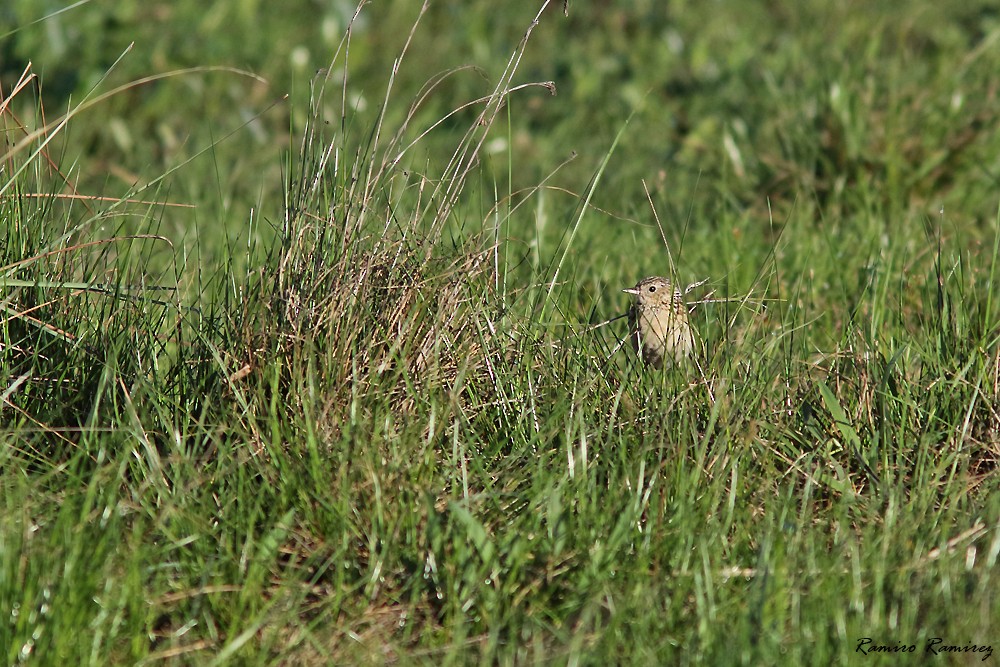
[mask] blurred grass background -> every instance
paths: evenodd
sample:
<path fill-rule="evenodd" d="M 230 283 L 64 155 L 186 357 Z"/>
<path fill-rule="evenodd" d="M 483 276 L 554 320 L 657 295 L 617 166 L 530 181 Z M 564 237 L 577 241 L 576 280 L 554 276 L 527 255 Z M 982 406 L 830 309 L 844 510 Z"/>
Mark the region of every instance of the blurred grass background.
<path fill-rule="evenodd" d="M 508 95 L 466 181 L 447 170 L 457 145 L 478 122 L 482 105 L 462 106 L 491 94 L 540 3 L 431 2 L 422 18 L 415 2 L 346 2 L 10 2 L 0 8 L 0 70 L 8 151 L 3 170 L 3 508 L 0 608 L 13 610 L 0 635 L 0 652 L 11 663 L 456 663 L 827 663 L 855 658 L 858 638 L 922 645 L 936 635 L 961 645 L 994 641 L 1000 608 L 992 579 L 1000 543 L 996 476 L 1000 350 L 995 281 L 1000 160 L 1000 10 L 990 2 L 574 2 L 545 9 L 510 84 L 546 82 Z M 699 305 L 692 314 L 707 347 L 698 378 L 652 374 L 615 349 L 624 325 L 587 329 L 626 310 L 622 287 L 671 270 L 654 209 L 683 284 L 708 277 L 706 289 L 733 302 Z M 37 157 L 25 134 L 119 85 L 125 89 L 79 112 Z M 397 164 L 380 172 L 388 137 L 404 126 L 395 150 L 421 137 Z M 28 62 L 38 80 L 10 96 Z M 459 183 L 453 208 L 433 188 Z M 109 200 L 57 200 L 39 194 L 76 194 Z"/>
<path fill-rule="evenodd" d="M 630 122 L 594 200 L 596 206 L 630 220 L 649 221 L 641 180 L 645 179 L 679 253 L 711 276 L 731 273 L 736 255 L 758 256 L 787 222 L 816 226 L 815 235 L 845 248 L 867 232 L 873 216 L 889 229 L 945 215 L 981 240 L 995 220 L 996 159 L 994 38 L 998 17 L 988 4 L 822 4 L 584 3 L 562 19 L 560 6 L 549 6 L 536 38 L 546 45 L 527 52 L 519 73 L 524 81 L 554 81 L 559 94 L 551 98 L 540 88 L 511 100 L 509 135 L 493 145 L 488 177 L 502 193 L 535 186 L 572 156 L 548 184 L 579 193 L 624 122 Z M 8 86 L 27 60 L 44 80 L 45 110 L 54 117 L 101 82 L 101 91 L 157 73 L 216 66 L 243 69 L 264 81 L 225 72 L 190 73 L 132 88 L 74 122 L 65 140 L 66 160 L 83 159 L 75 181 L 91 194 L 118 195 L 213 147 L 169 184 L 171 199 L 197 204 L 196 212 L 164 221 L 182 235 L 196 221 L 224 228 L 231 237 L 245 230 L 249 207 L 278 198 L 284 185 L 281 156 L 307 119 L 309 91 L 316 72 L 328 66 L 354 12 L 353 3 L 300 3 L 277 8 L 264 2 L 221 2 L 207 11 L 198 3 L 87 3 L 33 24 L 61 5 L 14 0 L 3 12 L 9 29 L 21 28 L 3 40 L 3 75 Z M 417 125 L 426 125 L 481 94 L 524 32 L 531 5 L 493 13 L 475 3 L 433 3 L 397 78 L 387 124 L 395 125 L 418 90 L 433 76 L 466 66 L 446 79 L 422 109 Z M 351 108 L 371 114 L 379 107 L 396 56 L 419 8 L 391 1 L 367 8 L 355 24 L 346 95 Z M 607 218 L 593 223 L 603 241 L 631 242 L 636 248 L 655 247 L 656 228 Z M 468 111 L 449 120 L 421 145 L 431 160 L 449 149 L 474 112 Z M 639 274 L 662 271 L 662 258 L 639 255 Z M 547 196 L 544 205 L 571 209 L 573 198 Z M 576 250 L 586 253 L 591 235 L 587 233 Z M 340 113 L 329 99 L 326 121 Z"/>

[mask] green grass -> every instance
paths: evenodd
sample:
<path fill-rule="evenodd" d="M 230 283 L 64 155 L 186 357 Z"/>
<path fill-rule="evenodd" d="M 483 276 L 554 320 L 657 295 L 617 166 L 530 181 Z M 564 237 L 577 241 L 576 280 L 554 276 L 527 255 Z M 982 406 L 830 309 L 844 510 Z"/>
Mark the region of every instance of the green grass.
<path fill-rule="evenodd" d="M 927 644 L 994 646 L 1000 621 L 996 568 L 1000 547 L 1000 313 L 998 277 L 1000 17 L 988 3 L 715 3 L 664 8 L 657 2 L 552 5 L 501 11 L 483 2 L 416 5 L 400 1 L 366 5 L 343 42 L 352 7 L 291 6 L 274 15 L 252 3 L 83 6 L 44 20 L 32 2 L 0 9 L 4 63 L 31 60 L 42 85 L 14 88 L 23 67 L 4 64 L 1 124 L 7 141 L 0 174 L 0 606 L 0 659 L 9 664 L 886 664 L 931 662 Z M 624 328 L 625 294 L 641 276 L 675 272 L 680 283 L 709 282 L 688 295 L 704 350 L 697 365 L 655 372 L 618 347 Z M 865 637 L 885 647 L 916 646 L 914 655 L 858 653 Z M 67 70 L 57 45 L 77 48 L 79 63 Z M 981 662 L 968 653 L 937 656 L 942 664 Z M 268 20 L 268 31 L 234 29 Z"/>

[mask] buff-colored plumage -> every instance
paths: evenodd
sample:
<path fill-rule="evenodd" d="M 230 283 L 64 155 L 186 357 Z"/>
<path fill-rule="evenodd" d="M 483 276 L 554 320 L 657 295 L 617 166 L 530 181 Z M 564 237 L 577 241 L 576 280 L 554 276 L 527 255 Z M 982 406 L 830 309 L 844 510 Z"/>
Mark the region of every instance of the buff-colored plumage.
<path fill-rule="evenodd" d="M 656 368 L 660 368 L 665 364 L 670 365 L 691 356 L 694 349 L 694 337 L 688 321 L 688 313 L 680 292 L 676 290 L 668 279 L 661 277 L 646 277 L 634 287 L 622 291 L 634 295 L 634 303 L 629 312 L 630 337 L 636 350 L 641 352 L 643 359 Z"/>

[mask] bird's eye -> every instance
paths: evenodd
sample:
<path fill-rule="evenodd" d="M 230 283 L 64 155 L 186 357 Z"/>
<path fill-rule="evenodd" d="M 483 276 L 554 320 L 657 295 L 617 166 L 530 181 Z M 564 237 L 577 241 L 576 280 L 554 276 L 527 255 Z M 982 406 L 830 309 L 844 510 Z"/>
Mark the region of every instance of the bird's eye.
<path fill-rule="evenodd" d="M 656 287 L 652 285 L 648 287 L 648 291 L 651 293 L 652 293 L 656 291 Z"/>

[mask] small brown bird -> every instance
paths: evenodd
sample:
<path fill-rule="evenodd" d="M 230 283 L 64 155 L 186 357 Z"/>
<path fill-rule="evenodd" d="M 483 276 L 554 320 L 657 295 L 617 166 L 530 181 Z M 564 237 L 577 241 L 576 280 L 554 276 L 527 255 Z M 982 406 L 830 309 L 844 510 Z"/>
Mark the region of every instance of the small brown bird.
<path fill-rule="evenodd" d="M 665 362 L 669 365 L 689 357 L 694 349 L 694 334 L 688 322 L 688 314 L 680 291 L 676 290 L 668 279 L 661 277 L 647 277 L 638 282 L 635 287 L 622 291 L 634 295 L 635 301 L 629 312 L 630 337 L 636 350 L 641 353 L 644 360 L 656 368 L 661 368 Z"/>

